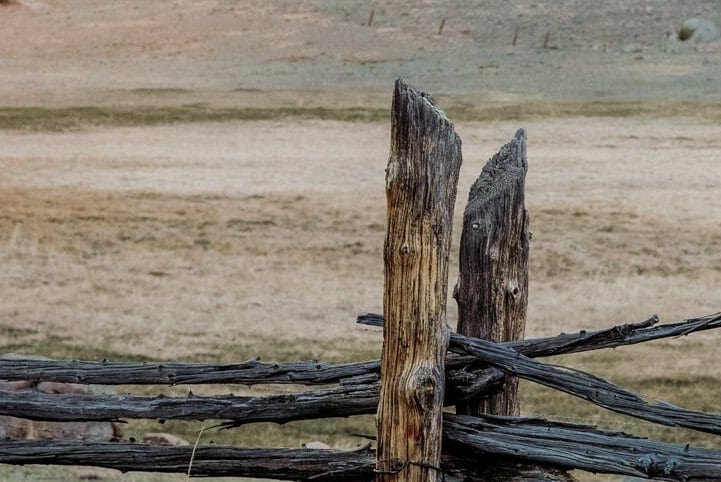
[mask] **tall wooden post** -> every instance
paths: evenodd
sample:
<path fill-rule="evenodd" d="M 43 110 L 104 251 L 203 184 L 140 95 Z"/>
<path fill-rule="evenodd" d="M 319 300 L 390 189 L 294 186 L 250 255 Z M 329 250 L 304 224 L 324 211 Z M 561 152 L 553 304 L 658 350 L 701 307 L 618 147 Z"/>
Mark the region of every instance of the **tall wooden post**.
<path fill-rule="evenodd" d="M 388 225 L 384 251 L 385 273 L 384 304 L 384 340 L 381 363 L 381 389 L 378 417 L 377 481 L 439 481 L 442 428 L 442 408 L 444 396 L 444 362 L 448 340 L 448 332 L 445 321 L 448 265 L 453 213 L 458 175 L 461 163 L 461 142 L 452 125 L 430 97 L 398 78 L 395 85 L 392 112 L 390 157 L 386 171 Z"/>
<path fill-rule="evenodd" d="M 526 141 L 524 129 L 520 129 L 512 140 L 490 159 L 471 188 L 464 214 L 460 248 L 459 281 L 454 294 L 459 308 L 458 332 L 465 335 L 501 342 L 520 339 L 524 336 L 528 295 L 528 266 L 529 244 L 528 216 L 524 203 L 525 178 L 527 170 Z M 505 391 L 487 399 L 471 401 L 457 407 L 457 413 L 472 414 L 487 413 L 501 415 L 519 415 L 517 379 L 508 379 Z"/>

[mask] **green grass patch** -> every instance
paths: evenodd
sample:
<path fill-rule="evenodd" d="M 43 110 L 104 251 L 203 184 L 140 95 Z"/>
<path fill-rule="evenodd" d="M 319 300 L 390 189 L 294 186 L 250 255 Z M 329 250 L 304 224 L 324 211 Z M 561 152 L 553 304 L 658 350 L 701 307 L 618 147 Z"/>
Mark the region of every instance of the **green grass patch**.
<path fill-rule="evenodd" d="M 445 110 L 450 120 L 459 121 L 487 121 L 526 120 L 548 118 L 590 117 L 604 117 L 615 118 L 638 117 L 663 118 L 668 117 L 698 117 L 717 121 L 721 120 L 721 104 L 707 104 L 683 102 L 629 101 L 587 101 L 570 102 L 566 101 L 554 102 L 529 101 L 517 103 L 508 103 L 472 104 L 468 103 L 451 105 Z"/>
<path fill-rule="evenodd" d="M 59 131 L 84 129 L 94 127 L 164 125 L 177 123 L 276 120 L 332 120 L 346 122 L 387 122 L 390 118 L 390 109 L 374 107 L 283 107 L 265 108 L 243 107 L 217 107 L 201 104 L 188 104 L 177 106 L 83 106 L 56 108 L 34 107 L 0 107 L 0 130 L 43 131 Z M 447 102 L 446 114 L 453 121 L 485 121 L 526 120 L 542 118 L 585 117 L 666 117 L 689 116 L 721 121 L 721 103 L 666 103 L 634 101 L 556 102 L 531 101 L 515 103 L 473 103 L 453 104 L 452 99 Z"/>
<path fill-rule="evenodd" d="M 0 353 L 16 353 L 25 355 L 46 357 L 61 360 L 67 360 L 74 359 L 90 361 L 97 361 L 105 359 L 112 361 L 161 361 L 160 359 L 148 356 L 124 353 L 104 348 L 99 344 L 95 346 L 73 344 L 70 338 L 50 335 L 41 339 L 21 340 L 0 345 Z"/>
<path fill-rule="evenodd" d="M 0 332 L 5 336 L 12 339 L 17 338 L 21 338 L 34 335 L 38 332 L 36 330 L 17 327 L 5 325 L 0 325 Z"/>
<path fill-rule="evenodd" d="M 345 108 L 301 107 L 265 108 L 218 108 L 195 104 L 179 106 L 138 106 L 130 107 L 110 106 L 106 107 L 88 106 L 57 108 L 31 107 L 8 107 L 0 108 L 0 129 L 9 130 L 42 131 L 55 131 L 74 130 L 92 127 L 163 125 L 178 123 L 304 119 L 333 120 L 348 122 L 373 122 L 389 119 L 388 110 L 357 107 Z"/>

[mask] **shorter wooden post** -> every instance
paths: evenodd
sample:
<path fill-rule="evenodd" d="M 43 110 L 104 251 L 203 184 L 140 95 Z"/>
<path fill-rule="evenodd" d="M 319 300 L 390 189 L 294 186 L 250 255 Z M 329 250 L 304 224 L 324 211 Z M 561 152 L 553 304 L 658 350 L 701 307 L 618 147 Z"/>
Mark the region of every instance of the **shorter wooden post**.
<path fill-rule="evenodd" d="M 448 261 L 456 189 L 461 160 L 461 143 L 452 125 L 428 96 L 399 79 L 395 84 L 392 112 L 390 157 L 386 171 L 386 186 L 388 210 L 388 225 L 384 251 L 385 271 L 384 306 L 384 340 L 381 363 L 381 388 L 378 419 L 377 481 L 432 482 L 439 480 L 442 431 L 442 409 L 444 397 L 444 364 L 449 334 L 445 322 Z"/>
<path fill-rule="evenodd" d="M 529 244 L 528 215 L 524 205 L 525 178 L 527 170 L 525 132 L 521 128 L 512 140 L 501 149 L 484 167 L 479 177 L 470 189 L 469 198 L 464 214 L 460 251 L 459 281 L 454 294 L 459 308 L 458 332 L 465 335 L 501 342 L 522 339 L 524 335 L 528 294 L 528 266 Z M 519 415 L 517 379 L 511 378 L 503 392 L 486 400 L 479 400 L 457 406 L 458 413 L 469 414 L 489 413 L 499 415 Z"/>

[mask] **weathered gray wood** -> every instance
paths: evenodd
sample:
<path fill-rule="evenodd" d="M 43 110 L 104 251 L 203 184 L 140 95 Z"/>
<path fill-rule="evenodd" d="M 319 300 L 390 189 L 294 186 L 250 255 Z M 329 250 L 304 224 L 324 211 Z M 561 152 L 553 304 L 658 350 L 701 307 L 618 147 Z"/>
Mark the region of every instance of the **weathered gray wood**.
<path fill-rule="evenodd" d="M 367 380 L 348 378 L 340 388 L 294 395 L 304 400 L 315 400 L 319 407 L 301 407 L 300 411 L 287 410 L 294 405 L 292 396 L 269 397 L 251 402 L 241 396 L 235 404 L 232 399 L 205 403 L 209 397 L 190 397 L 177 399 L 137 397 L 140 408 L 128 408 L 129 397 L 118 398 L 115 402 L 107 402 L 113 397 L 97 399 L 86 395 L 44 395 L 30 392 L 9 394 L 0 391 L 0 414 L 36 419 L 55 420 L 114 420 L 120 418 L 130 418 L 129 411 L 142 418 L 170 418 L 173 413 L 179 418 L 195 419 L 214 418 L 225 420 L 237 417 L 239 425 L 268 416 L 270 421 L 281 422 L 290 418 L 314 418 L 319 411 L 328 416 L 347 416 L 359 413 L 373 413 L 377 404 L 377 372 L 367 373 L 367 364 L 361 364 L 361 375 Z M 721 326 L 721 314 L 717 313 L 683 322 L 648 328 L 656 319 L 633 325 L 624 325 L 610 329 L 515 343 L 510 345 L 529 355 L 567 353 L 641 342 L 668 336 L 677 336 Z M 448 354 L 449 365 L 462 369 L 462 365 L 475 361 L 475 356 Z M 605 405 L 620 404 L 619 409 L 630 415 L 625 396 L 618 399 L 606 397 L 602 400 Z M 499 375 L 498 371 L 485 373 L 489 376 L 489 386 L 478 385 L 481 391 L 490 390 L 498 383 Z M 719 427 L 717 415 L 706 414 L 713 423 L 709 425 L 703 419 L 696 423 L 704 427 Z M 244 416 L 242 410 L 262 406 L 267 407 L 247 420 Z M 461 346 L 469 339 L 453 333 L 451 344 Z M 459 390 L 449 388 L 446 403 L 453 404 Z M 60 365 L 59 372 L 70 376 L 76 372 L 59 362 L 54 362 Z M 631 399 L 636 409 L 646 412 L 643 403 L 639 404 L 639 398 L 632 394 Z M 383 317 L 375 315 L 358 320 L 378 324 Z M 668 409 L 662 405 L 659 409 L 651 408 L 649 416 L 660 410 L 663 417 L 667 417 Z M 41 369 L 36 375 L 42 380 L 58 380 L 51 373 L 45 379 Z M 588 380 L 583 377 L 580 382 L 581 389 L 588 384 Z M 449 375 L 449 383 L 457 379 L 456 375 Z M 505 352 L 515 361 L 517 354 Z M 353 369 L 344 369 L 343 373 L 353 373 Z M 301 378 L 312 378 L 310 374 L 303 374 Z M 354 383 L 361 383 L 369 388 L 359 387 Z M 329 411 L 322 408 L 329 405 L 333 407 Z M 587 375 L 591 381 L 600 379 Z M 560 378 L 560 383 L 567 383 L 564 378 Z M 347 399 L 348 407 L 341 401 Z M 544 365 L 537 369 L 544 372 Z M 573 383 L 568 390 L 575 389 Z M 670 412 L 677 413 L 677 407 Z M 3 375 L 13 375 L 11 371 Z M 116 406 L 121 411 L 113 411 Z M 364 394 L 357 398 L 356 393 Z"/>
<path fill-rule="evenodd" d="M 478 453 L 471 454 L 458 452 L 457 456 L 444 454 L 442 458 L 442 467 L 444 472 L 445 482 L 451 482 L 456 478 L 460 482 L 483 481 L 524 482 L 576 482 L 575 478 L 568 473 L 567 469 L 558 468 L 550 465 L 525 461 L 521 462 L 517 459 L 500 457 L 495 455 L 478 454 Z M 448 443 L 448 438 L 444 437 L 444 443 Z M 448 450 L 453 451 L 452 443 Z M 450 478 L 448 474 L 453 474 Z"/>
<path fill-rule="evenodd" d="M 345 364 L 329 364 L 312 361 L 281 363 L 264 363 L 254 360 L 237 364 L 213 364 L 170 362 L 105 362 L 20 359 L 0 359 L 0 380 L 21 380 L 110 385 L 155 384 L 241 384 L 245 385 L 266 384 L 293 384 L 314 385 L 335 383 L 345 379 L 372 374 L 378 379 L 380 364 L 379 360 Z M 684 336 L 692 333 L 721 327 L 721 312 L 675 323 L 654 326 L 659 320 L 655 316 L 643 322 L 631 324 L 618 325 L 607 329 L 560 335 L 546 338 L 524 340 L 503 344 L 531 357 L 538 357 L 578 352 L 629 345 L 670 337 Z M 446 360 L 447 371 L 458 369 L 470 362 L 472 358 L 449 354 Z M 367 314 L 358 317 L 358 323 L 382 327 L 382 315 Z"/>
<path fill-rule="evenodd" d="M 721 312 L 694 318 L 690 318 L 680 322 L 655 326 L 659 320 L 656 315 L 642 322 L 615 326 L 605 329 L 593 331 L 583 330 L 575 334 L 563 334 L 547 338 L 529 339 L 502 343 L 502 345 L 513 349 L 529 357 L 539 357 L 582 352 L 636 344 L 664 338 L 686 336 L 690 334 L 707 330 L 721 328 Z M 370 313 L 358 316 L 357 323 L 379 327 L 383 326 L 383 315 Z M 453 358 L 449 353 L 447 364 L 450 367 L 455 367 L 472 361 L 472 357 Z M 450 343 L 461 342 L 467 338 L 459 334 L 452 333 Z"/>
<path fill-rule="evenodd" d="M 467 401 L 487 397 L 491 397 L 503 389 L 506 378 L 504 373 L 499 369 L 491 367 L 482 369 L 470 366 L 464 368 L 446 371 L 446 400 L 445 405 L 458 405 Z"/>
<path fill-rule="evenodd" d="M 165 384 L 169 385 L 190 384 L 240 384 L 244 385 L 267 384 L 291 384 L 318 385 L 334 383 L 346 378 L 355 377 L 371 373 L 379 374 L 380 364 L 378 360 L 357 363 L 339 364 L 330 364 L 313 361 L 278 363 L 265 363 L 255 360 L 232 364 L 219 364 L 164 362 L 157 362 L 63 361 L 27 359 L 0 359 L 0 379 L 13 380 L 48 381 L 67 383 L 115 385 L 140 384 Z"/>
<path fill-rule="evenodd" d="M 381 392 L 378 410 L 378 428 L 377 481 L 435 481 L 439 479 L 441 444 L 442 410 L 444 398 L 444 366 L 448 335 L 445 321 L 447 290 L 447 277 L 453 214 L 458 176 L 461 163 L 461 142 L 452 125 L 430 97 L 398 78 L 395 85 L 392 108 L 390 153 L 386 174 L 386 186 L 388 222 L 384 251 L 385 278 L 384 297 L 384 340 L 381 361 Z"/>
<path fill-rule="evenodd" d="M 217 476 L 228 476 L 296 480 L 339 481 L 370 481 L 376 454 L 367 447 L 351 451 L 299 449 L 263 449 L 214 446 L 200 446 L 195 449 L 189 475 L 198 477 Z M 161 446 L 142 444 L 114 443 L 86 443 L 67 441 L 23 441 L 7 440 L 0 442 L 0 463 L 11 464 L 48 464 L 104 467 L 125 472 L 138 471 L 176 473 L 188 473 L 193 446 Z"/>
<path fill-rule="evenodd" d="M 528 356 L 534 357 L 547 356 L 631 345 L 664 338 L 686 336 L 692 333 L 713 329 L 721 328 L 721 312 L 694 318 L 690 318 L 681 322 L 654 326 L 660 319 L 655 315 L 643 322 L 635 324 L 618 325 L 608 329 L 593 331 L 582 331 L 577 334 L 562 334 L 554 337 L 528 340 L 508 343 L 507 345 Z"/>
<path fill-rule="evenodd" d="M 671 444 L 633 437 L 625 434 L 598 430 L 587 426 L 556 423 L 540 419 L 483 416 L 477 417 L 444 414 L 444 455 L 440 465 L 447 481 L 464 480 L 465 475 L 480 480 L 488 473 L 485 469 L 494 469 L 500 464 L 522 461 L 593 472 L 618 474 L 663 480 L 719 480 L 721 476 L 721 450 Z M 366 447 L 352 451 L 295 449 L 245 449 L 232 447 L 202 446 L 197 448 L 190 474 L 196 476 L 239 476 L 288 480 L 348 480 L 368 481 L 374 477 L 375 455 Z M 192 447 L 173 447 L 118 443 L 87 443 L 71 441 L 0 441 L 0 464 L 45 464 L 95 466 L 127 471 L 170 472 L 187 473 Z M 529 472 L 526 477 L 505 480 L 545 480 L 542 472 Z"/>
<path fill-rule="evenodd" d="M 212 396 L 164 397 L 145 397 L 75 394 L 48 394 L 30 391 L 14 392 L 0 391 L 0 415 L 4 415 L 35 420 L 54 421 L 117 421 L 123 419 L 136 419 L 233 420 L 221 425 L 236 426 L 258 422 L 284 423 L 297 420 L 347 416 L 376 413 L 378 407 L 380 387 L 376 376 L 371 375 L 365 379 L 348 379 L 336 388 L 261 397 L 238 397 L 230 395 Z M 444 405 L 455 405 L 459 397 L 469 397 L 487 391 L 492 393 L 502 382 L 504 375 L 502 371 L 493 368 L 485 370 L 481 376 L 474 376 L 474 372 L 466 373 L 467 377 L 473 378 L 473 383 L 448 392 Z"/>
<path fill-rule="evenodd" d="M 689 428 L 708 433 L 721 434 L 721 415 L 688 410 L 663 402 L 649 404 L 641 396 L 626 390 L 606 380 L 584 372 L 533 361 L 522 353 L 532 356 L 567 353 L 632 344 L 670 336 L 678 336 L 721 326 L 721 312 L 684 322 L 648 328 L 659 320 L 655 317 L 636 325 L 625 325 L 595 332 L 582 332 L 576 335 L 561 335 L 556 337 L 499 344 L 452 333 L 449 345 L 450 350 L 468 356 L 467 360 L 470 364 L 475 357 L 506 372 L 582 398 L 610 410 L 665 425 Z M 363 315 L 358 321 L 365 324 L 382 325 L 382 317 L 378 315 Z"/>
<path fill-rule="evenodd" d="M 599 473 L 619 474 L 661 480 L 719 480 L 721 476 L 721 450 L 701 448 L 667 443 L 633 437 L 626 434 L 599 430 L 586 426 L 551 422 L 541 419 L 484 416 L 478 417 L 444 414 L 444 426 L 445 450 L 459 456 L 466 450 L 466 457 L 474 453 L 478 456 L 492 455 L 555 465 L 568 469 L 578 469 Z"/>
<path fill-rule="evenodd" d="M 525 208 L 525 180 L 527 167 L 525 133 L 521 128 L 512 140 L 490 159 L 471 188 L 463 218 L 459 262 L 459 278 L 454 295 L 458 304 L 458 332 L 463 335 L 501 342 L 523 339 L 524 335 L 528 294 L 528 267 L 529 245 L 528 214 Z M 518 382 L 516 378 L 508 377 L 504 390 L 491 397 L 473 400 L 456 406 L 458 413 L 474 414 L 487 413 L 502 415 L 519 415 Z"/>
<path fill-rule="evenodd" d="M 31 359 L 0 359 L 0 380 L 20 380 L 34 382 L 50 382 L 112 385 L 147 384 L 241 384 L 246 385 L 269 384 L 324 385 L 335 383 L 358 383 L 367 384 L 378 383 L 380 379 L 380 360 L 336 365 L 316 362 L 262 363 L 255 360 L 239 364 L 218 365 L 194 363 L 107 362 L 39 360 Z M 447 385 L 454 397 L 448 404 L 478 396 L 491 390 L 502 382 L 505 376 L 500 370 L 493 368 L 469 369 L 462 358 L 452 354 L 447 357 L 449 365 L 446 371 Z M 464 384 L 472 378 L 474 383 Z"/>
<path fill-rule="evenodd" d="M 215 396 L 159 397 L 146 397 L 103 395 L 79 395 L 47 394 L 35 392 L 14 392 L 0 391 L 0 414 L 35 420 L 58 421 L 115 421 L 126 419 L 232 420 L 232 425 L 260 422 L 284 423 L 296 420 L 347 416 L 374 413 L 378 406 L 379 384 L 365 385 L 344 385 L 336 388 L 262 397 L 238 397 L 230 395 Z"/>
<path fill-rule="evenodd" d="M 507 346 L 476 338 L 472 339 L 454 333 L 451 338 L 450 349 L 455 352 L 471 355 L 508 373 L 581 398 L 613 411 L 668 426 L 689 428 L 703 432 L 721 435 L 721 415 L 689 410 L 664 402 L 649 403 L 639 395 L 624 389 L 602 378 L 578 370 L 537 362 Z"/>

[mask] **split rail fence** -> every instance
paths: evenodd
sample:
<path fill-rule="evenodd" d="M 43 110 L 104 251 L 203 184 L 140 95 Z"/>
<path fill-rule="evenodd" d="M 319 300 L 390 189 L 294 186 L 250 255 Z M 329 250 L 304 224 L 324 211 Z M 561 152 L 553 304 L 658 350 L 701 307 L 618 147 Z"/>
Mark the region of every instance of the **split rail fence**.
<path fill-rule="evenodd" d="M 479 480 L 573 480 L 567 471 L 574 469 L 665 480 L 721 480 L 721 450 L 665 443 L 592 427 L 518 416 L 517 379 L 521 378 L 570 394 L 606 409 L 659 424 L 721 435 L 721 415 L 689 410 L 663 402 L 653 402 L 592 374 L 535 360 L 542 357 L 618 347 L 721 328 L 721 313 L 662 325 L 655 316 L 638 323 L 524 341 L 528 280 L 528 215 L 523 201 L 527 164 L 524 130 L 520 130 L 487 164 L 471 189 L 464 215 L 460 254 L 460 276 L 453 293 L 459 305 L 458 334 L 447 327 L 445 314 L 452 219 L 462 146 L 452 124 L 431 98 L 400 79 L 396 82 L 392 111 L 390 159 L 386 171 L 388 227 L 384 251 L 385 272 L 384 313 L 358 316 L 358 323 L 383 327 L 384 341 L 381 360 L 334 365 L 315 362 L 265 363 L 250 361 L 236 364 L 87 362 L 17 359 L 0 361 L 0 379 L 110 385 L 277 384 L 324 386 L 296 393 L 258 397 L 222 396 L 151 397 L 104 395 L 62 395 L 0 391 L 0 415 L 47 421 L 121 421 L 131 419 L 220 420 L 225 429 L 257 422 L 280 422 L 377 413 L 377 438 L 374 450 L 370 445 L 351 451 L 308 449 L 253 449 L 224 446 L 173 447 L 121 442 L 87 443 L 63 440 L 0 440 L 0 464 L 95 465 L 119 470 L 187 473 L 192 476 L 239 476 L 293 480 L 360 480 L 397 481 Z M 455 414 L 443 409 L 455 405 Z"/>

